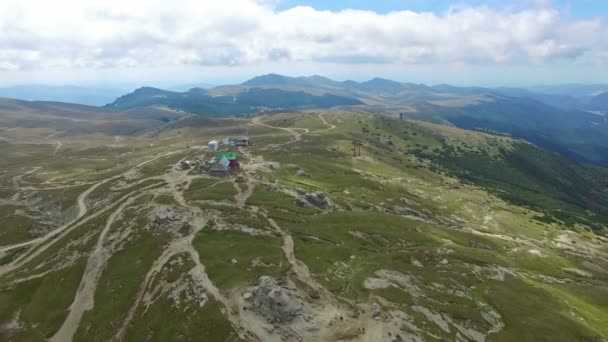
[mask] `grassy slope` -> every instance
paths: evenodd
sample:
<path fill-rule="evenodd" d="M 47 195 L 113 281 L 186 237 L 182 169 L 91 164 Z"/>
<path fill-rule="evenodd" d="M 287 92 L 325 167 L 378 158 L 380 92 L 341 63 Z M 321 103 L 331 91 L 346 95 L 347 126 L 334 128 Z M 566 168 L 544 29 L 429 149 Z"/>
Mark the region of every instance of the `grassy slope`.
<path fill-rule="evenodd" d="M 569 203 L 550 191 L 527 208 L 513 201 L 516 191 L 506 195 L 496 185 L 473 182 L 507 200 L 503 201 L 492 195 L 454 180 L 458 173 L 438 172 L 437 165 L 428 162 L 430 153 L 441 155 L 446 146 L 458 146 L 465 154 L 471 151 L 483 151 L 486 161 L 499 161 L 508 153 L 519 155 L 518 143 L 508 138 L 424 124 L 371 118 L 341 117 L 343 125 L 335 131 L 313 138 L 304 137 L 303 143 L 291 145 L 289 151 L 262 151 L 266 160 L 279 160 L 284 166 L 268 177 L 285 185 L 325 191 L 337 204 L 354 206 L 357 210 L 370 209 L 369 203 L 384 204 L 383 209 L 392 207 L 403 198 L 419 205 L 416 209 L 443 215 L 450 214 L 486 225 L 476 211 L 488 211 L 497 225 L 511 234 L 540 238 L 557 227 L 555 223 L 540 222 L 540 212 L 548 209 L 544 201 L 552 200 L 567 208 Z M 357 212 L 337 213 L 312 217 L 292 211 L 288 217 L 277 217 L 279 223 L 289 228 L 296 240 L 296 255 L 309 266 L 314 275 L 331 290 L 343 296 L 365 300 L 370 294 L 379 295 L 407 306 L 413 304 L 430 305 L 395 288 L 370 291 L 362 287 L 362 281 L 381 268 L 395 269 L 421 278 L 424 284 L 435 282 L 448 286 L 455 281 L 468 287 L 480 286 L 479 279 L 469 274 L 473 265 L 484 267 L 502 266 L 520 270 L 525 273 L 570 278 L 561 268 L 577 266 L 576 260 L 557 251 L 545 250 L 542 258 L 533 256 L 525 250 L 517 252 L 513 243 L 445 229 L 440 225 L 423 223 L 381 213 Z M 490 280 L 481 284 L 506 298 L 491 301 L 500 313 L 511 318 L 506 321 L 510 327 L 493 337 L 497 340 L 510 340 L 516 337 L 526 340 L 543 336 L 557 336 L 559 340 L 573 340 L 607 334 L 602 328 L 604 321 L 587 314 L 587 324 L 582 324 L 563 312 L 565 308 L 560 298 L 552 295 L 555 291 L 519 281 L 498 282 Z M 452 316 L 479 322 L 479 314 L 473 303 L 446 297 L 447 304 L 435 307 Z M 571 288 L 563 292 L 578 299 L 569 301 L 576 310 L 606 314 L 606 305 L 588 304 Z M 367 140 L 366 158 L 355 161 L 349 156 L 349 140 L 353 138 Z M 451 254 L 446 256 L 449 267 L 434 266 L 441 260 L 428 251 L 441 249 L 446 240 L 452 241 Z M 545 323 L 544 318 L 533 312 L 550 310 L 556 321 L 563 321 L 564 334 L 554 333 L 555 325 Z M 533 297 L 541 296 L 542 300 L 525 302 L 509 300 L 510 293 Z M 276 193 L 274 199 L 255 203 L 272 210 L 284 195 Z M 534 182 L 525 167 L 514 164 L 528 186 Z M 296 176 L 291 164 L 304 168 L 311 175 L 306 177 Z M 424 265 L 422 269 L 412 266 L 411 259 L 421 260 Z M 478 292 L 479 300 L 490 301 L 489 293 Z M 547 175 L 546 183 L 561 181 L 552 174 Z M 520 323 L 527 326 L 526 335 L 519 335 Z M 576 217 L 579 224 L 589 223 L 588 217 Z M 527 314 L 525 321 L 517 312 L 520 308 Z M 266 189 L 262 189 L 262 198 L 271 198 Z M 575 178 L 584 182 L 589 173 Z M 442 298 L 442 293 L 433 293 L 433 298 Z M 369 171 L 373 176 L 353 170 Z M 504 179 L 497 184 L 508 187 Z M 460 177 L 462 181 L 471 182 L 468 177 Z M 308 120 L 294 120 L 302 125 Z M 546 158 L 554 157 L 535 151 Z M 423 156 L 417 150 L 429 152 Z"/>
<path fill-rule="evenodd" d="M 328 131 L 315 114 L 287 115 L 271 120 L 272 124 L 311 129 L 311 133 L 298 142 L 275 149 L 265 143 L 284 143 L 290 136 L 285 132 L 257 126 L 249 133 L 260 138 L 251 150 L 253 154 L 282 163 L 280 168 L 263 176 L 283 186 L 324 191 L 341 210 L 323 213 L 315 209 L 295 207 L 292 197 L 258 185 L 246 204 L 258 206 L 294 236 L 296 257 L 306 263 L 315 277 L 332 291 L 344 298 L 367 302 L 379 295 L 410 315 L 418 325 L 447 340 L 455 339 L 454 330 L 446 334 L 413 310 L 412 305 L 425 306 L 461 321 L 466 320 L 480 328 L 487 328 L 479 312 L 477 302 L 489 303 L 501 314 L 507 326 L 490 340 L 577 340 L 608 335 L 605 329 L 608 306 L 605 301 L 606 277 L 592 270 L 594 278 L 587 279 L 565 272 L 563 268 L 585 268 L 582 260 L 553 247 L 550 243 L 538 243 L 542 257 L 531 254 L 528 246 L 491 235 L 484 236 L 464 229 L 469 227 L 486 234 L 501 234 L 538 241 L 554 238 L 564 232 L 565 224 L 541 219 L 544 214 L 560 219 L 549 205 L 556 203 L 573 212 L 579 226 L 593 220 L 559 195 L 565 191 L 553 173 L 546 173 L 542 185 L 556 190 L 522 205 L 506 195 L 518 196 L 513 189 L 534 184 L 534 178 L 528 176 L 528 169 L 511 166 L 523 177 L 516 187 L 490 172 L 492 163 L 504 163 L 508 154 L 521 154 L 517 143 L 508 138 L 407 121 L 382 120 L 363 114 L 328 114 L 324 118 L 339 127 Z M 146 272 L 163 249 L 164 238 L 143 233 L 111 257 L 95 295 L 95 308 L 85 314 L 75 340 L 108 340 L 122 321 Z M 224 292 L 254 282 L 262 273 L 283 277 L 285 263 L 280 248 L 280 240 L 271 234 L 254 236 L 235 230 L 217 231 L 206 229 L 193 241 L 213 282 Z M 127 335 L 127 340 L 139 340 L 141 336 L 160 340 L 177 336 L 184 340 L 195 340 L 203 336 L 210 340 L 232 340 L 234 336 L 232 329 L 219 313 L 218 304 L 211 301 L 201 308 L 178 308 L 163 294 L 147 311 L 139 310 Z M 61 275 L 68 289 L 51 303 L 43 300 L 49 291 L 55 291 L 58 277 L 53 273 L 14 289 L 0 288 L 0 305 L 12 308 L 0 317 L 0 323 L 7 323 L 18 309 L 27 328 L 17 340 L 38 340 L 50 335 L 58 326 L 82 273 L 82 265 L 65 270 L 73 276 Z M 47 263 L 41 270 L 55 264 L 54 256 L 76 250 L 88 251 L 107 215 L 76 230 L 33 261 L 21 275 L 27 275 L 38 264 Z M 391 269 L 410 276 L 425 296 L 417 296 L 397 288 L 367 290 L 362 283 L 380 269 Z M 186 200 L 231 200 L 235 192 L 232 183 L 198 179 L 186 193 Z M 239 224 L 269 232 L 268 224 L 261 215 L 230 208 L 219 208 L 212 211 L 229 224 Z M 203 143 L 209 138 L 219 136 L 226 126 L 206 130 L 203 137 L 184 128 L 181 134 L 166 132 L 158 139 L 180 145 Z M 162 175 L 173 162 L 195 153 L 183 153 L 152 163 L 141 171 L 142 176 Z M 522 274 L 517 279 L 507 276 L 504 281 L 491 279 L 498 267 L 506 267 Z M 363 156 L 357 159 L 351 157 L 350 142 L 353 138 L 364 141 Z M 165 147 L 137 147 L 134 156 L 157 156 Z M 187 272 L 189 265 L 168 271 L 165 279 L 171 283 Z M 96 199 L 119 197 L 108 185 L 91 196 Z M 473 169 L 467 154 L 480 155 L 479 159 L 488 163 L 485 168 Z M 462 298 L 430 284 L 467 291 L 472 298 Z M 569 280 L 565 285 L 551 284 L 535 278 L 539 275 Z M 94 178 L 94 171 L 83 169 L 73 175 L 82 179 Z M 92 238 L 79 245 L 67 247 L 69 241 L 82 238 L 89 232 Z M 485 175 L 481 180 L 469 177 L 457 168 Z M 145 222 L 143 212 L 127 212 L 126 218 L 141 216 L 140 228 Z M 256 258 L 270 266 L 253 268 L 249 261 Z M 102 174 L 113 174 L 127 165 L 108 167 Z M 155 199 L 156 203 L 174 204 L 171 198 L 160 196 Z M 297 176 L 293 165 L 305 169 L 309 176 Z M 457 167 L 444 160 L 447 150 L 457 163 Z M 169 322 L 165 319 L 168 312 L 175 318 Z M 117 224 L 115 229 L 123 229 L 125 224 Z M 11 178 L 1 176 L 7 185 Z M 472 271 L 480 268 L 481 276 Z M 50 169 L 60 171 L 58 164 Z M 586 238 L 596 241 L 592 234 Z"/>
<path fill-rule="evenodd" d="M 426 125 L 427 129 L 411 128 L 412 123 L 403 123 L 389 119 L 376 119 L 367 127 L 366 138 L 379 149 L 384 150 L 390 149 L 397 154 L 412 154 L 433 164 L 432 171 L 437 169 L 482 187 L 515 204 L 530 207 L 545 213 L 544 222 L 558 220 L 570 226 L 580 223 L 602 231 L 608 220 L 608 170 L 571 162 L 562 157 L 542 150 L 523 142 L 507 142 L 505 138 L 485 136 L 486 144 L 480 145 L 479 138 L 454 140 L 444 129 Z M 376 136 L 378 131 L 388 132 L 390 144 L 384 144 L 381 137 Z M 484 134 L 466 133 L 472 135 L 484 136 Z M 424 135 L 427 139 L 420 139 L 420 135 Z"/>

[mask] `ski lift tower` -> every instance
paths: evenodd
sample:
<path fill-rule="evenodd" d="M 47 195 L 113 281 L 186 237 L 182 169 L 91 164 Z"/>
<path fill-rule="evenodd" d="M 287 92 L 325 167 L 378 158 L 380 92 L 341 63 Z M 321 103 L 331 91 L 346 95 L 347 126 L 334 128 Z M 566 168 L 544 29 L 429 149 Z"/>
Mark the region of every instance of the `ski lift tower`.
<path fill-rule="evenodd" d="M 354 140 L 352 142 L 353 147 L 352 148 L 353 153 L 353 157 L 361 156 L 361 146 L 363 145 L 361 142 Z"/>

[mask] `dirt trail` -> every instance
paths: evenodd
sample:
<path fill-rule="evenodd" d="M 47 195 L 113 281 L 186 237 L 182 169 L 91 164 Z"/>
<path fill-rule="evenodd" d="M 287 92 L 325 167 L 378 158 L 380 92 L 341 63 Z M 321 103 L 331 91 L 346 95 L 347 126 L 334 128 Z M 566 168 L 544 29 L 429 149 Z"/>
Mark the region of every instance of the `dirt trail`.
<path fill-rule="evenodd" d="M 254 179 L 249 167 L 254 159 L 250 152 L 242 147 L 240 147 L 239 150 L 243 156 L 247 157 L 248 163 L 242 166 L 243 174 L 247 179 L 245 183 L 246 189 L 243 191 L 239 185 L 235 182 L 235 189 L 237 190 L 237 194 L 234 197 L 237 207 L 242 208 L 244 207 L 247 200 L 252 195 L 255 188 L 256 182 Z"/>
<path fill-rule="evenodd" d="M 94 306 L 94 296 L 99 280 L 107 262 L 113 253 L 113 246 L 106 243 L 106 238 L 108 233 L 115 221 L 124 210 L 137 199 L 149 193 L 149 187 L 145 187 L 136 195 L 134 191 L 120 199 L 118 203 L 127 198 L 109 217 L 97 241 L 95 249 L 89 256 L 88 262 L 78 290 L 70 307 L 68 315 L 61 327 L 49 341 L 56 342 L 71 341 L 79 325 L 85 311 L 91 310 Z M 181 178 L 167 176 L 163 177 L 174 191 L 182 181 Z M 147 279 L 164 265 L 165 262 L 159 263 L 158 269 L 153 267 L 148 273 Z M 157 159 L 162 156 L 158 156 L 148 161 L 138 164 L 134 169 L 147 164 Z M 84 202 L 86 195 L 79 198 L 79 205 L 82 204 L 85 209 Z M 176 200 L 183 201 L 183 196 L 179 198 L 176 195 Z M 180 248 L 169 249 L 172 253 Z M 167 260 L 173 255 L 169 253 Z M 195 233 L 190 238 L 190 242 Z M 119 333 L 124 330 L 120 329 Z"/>
<path fill-rule="evenodd" d="M 22 184 L 27 183 L 31 183 L 24 180 L 24 177 L 36 172 L 43 167 L 39 166 L 36 166 L 31 169 L 27 171 L 20 175 L 13 177 L 12 181 L 14 185 L 14 187 L 18 189 Z"/>
<path fill-rule="evenodd" d="M 57 141 L 56 144 L 56 146 L 53 153 L 53 156 L 55 156 L 59 150 L 62 146 L 62 145 L 61 141 Z"/>
<path fill-rule="evenodd" d="M 328 128 L 323 130 L 317 131 L 314 133 L 320 132 L 332 130 L 336 128 L 338 126 L 331 124 L 329 124 L 322 115 L 324 114 L 322 113 L 320 113 L 319 116 L 320 120 L 326 125 L 329 126 Z"/>
<path fill-rule="evenodd" d="M 86 185 L 92 185 L 98 183 L 96 182 L 76 182 L 69 184 L 65 184 L 59 185 L 61 183 L 54 183 L 58 185 L 53 186 L 42 187 L 28 186 L 19 187 L 20 192 L 21 191 L 41 191 L 56 190 L 67 189 L 81 186 Z M 41 183 L 44 184 L 48 184 L 46 183 Z"/>
<path fill-rule="evenodd" d="M 307 128 L 290 128 L 274 126 L 269 125 L 261 122 L 262 117 L 256 117 L 252 119 L 252 123 L 257 125 L 275 129 L 283 130 L 288 132 L 293 135 L 294 139 L 282 145 L 285 145 L 297 142 L 301 140 L 303 134 L 307 134 L 311 131 Z M 298 130 L 304 131 L 304 133 L 299 133 Z"/>
<path fill-rule="evenodd" d="M 187 203 L 183 195 L 183 191 L 188 188 L 193 179 L 198 178 L 197 176 L 189 176 L 186 172 L 173 170 L 171 173 L 163 176 L 168 185 L 164 190 L 171 192 L 176 202 L 181 206 L 189 209 L 193 213 L 191 222 L 192 230 L 187 236 L 179 238 L 171 242 L 147 273 L 141 285 L 136 298 L 120 328 L 114 336 L 113 340 L 118 341 L 122 341 L 125 337 L 129 327 L 150 286 L 165 264 L 174 256 L 180 254 L 188 254 L 195 265 L 189 272 L 193 280 L 197 283 L 216 301 L 224 306 L 226 316 L 234 327 L 243 338 L 246 334 L 243 329 L 238 316 L 231 309 L 229 301 L 211 281 L 208 276 L 205 268 L 200 259 L 198 252 L 193 246 L 192 243 L 197 234 L 205 227 L 208 221 L 216 217 L 212 214 L 206 215 L 200 207 L 193 206 Z"/>
<path fill-rule="evenodd" d="M 317 292 L 319 295 L 324 294 L 326 298 L 332 298 L 328 291 L 311 276 L 308 267 L 300 261 L 296 259 L 294 249 L 294 244 L 292 236 L 283 230 L 273 219 L 268 217 L 264 212 L 262 214 L 273 228 L 281 237 L 283 242 L 282 247 L 283 252 L 287 260 L 298 279 Z"/>
<path fill-rule="evenodd" d="M 245 184 L 246 188 L 244 191 L 239 187 L 237 183 L 235 183 L 235 189 L 237 190 L 237 194 L 234 197 L 237 207 L 242 208 L 244 207 L 246 202 L 248 199 L 252 194 L 255 187 L 255 183 L 252 181 L 251 177 L 248 173 L 247 176 L 247 180 Z"/>
<path fill-rule="evenodd" d="M 158 128 L 154 128 L 151 132 L 144 134 L 144 137 L 154 135 L 152 134 L 157 134 L 166 128 L 179 122 L 189 118 L 196 117 L 196 115 L 182 112 L 180 112 L 167 108 L 162 108 L 162 110 L 166 110 L 165 111 L 178 113 L 183 115 L 183 116 L 175 120 L 169 122 L 162 126 Z"/>
<path fill-rule="evenodd" d="M 112 208 L 113 204 L 97 211 L 96 212 L 73 225 L 65 229 L 59 234 L 57 238 L 51 239 L 45 244 L 43 243 L 39 243 L 39 247 L 35 245 L 28 253 L 30 254 L 24 254 L 9 264 L 0 266 L 0 277 L 26 264 L 45 251 L 55 243 L 63 238 L 75 229 L 95 218 L 96 218 L 105 213 Z M 113 203 L 120 203 L 139 192 L 147 190 L 152 187 L 156 186 L 156 183 L 140 190 L 134 191 L 122 197 Z M 148 179 L 156 179 L 152 177 Z"/>
<path fill-rule="evenodd" d="M 198 232 L 203 228 L 207 221 L 202 222 L 198 221 L 194 225 L 195 228 L 192 233 L 187 236 L 174 241 L 166 248 L 162 254 L 154 263 L 146 275 L 141 285 L 134 303 L 129 310 L 127 315 L 121 327 L 115 335 L 113 340 L 122 341 L 126 334 L 127 330 L 145 295 L 148 288 L 167 262 L 176 255 L 184 253 L 192 254 L 192 241 Z"/>
<path fill-rule="evenodd" d="M 189 235 L 175 240 L 169 244 L 147 273 L 141 285 L 136 298 L 120 328 L 115 335 L 113 340 L 118 341 L 123 340 L 134 317 L 150 289 L 152 284 L 164 266 L 174 255 L 188 253 L 195 266 L 188 272 L 192 279 L 204 289 L 207 294 L 224 307 L 223 313 L 231 323 L 241 337 L 248 340 L 259 340 L 259 336 L 252 335 L 250 317 L 242 314 L 234 308 L 234 304 L 230 297 L 224 296 L 208 277 L 205 267 L 201 261 L 197 250 L 193 247 L 192 242 L 196 236 L 204 227 L 209 220 L 215 219 L 213 214 L 205 212 L 201 209 L 186 202 L 183 196 L 183 189 L 187 188 L 194 177 L 190 176 L 183 172 L 175 171 L 163 177 L 168 185 L 169 191 L 173 193 L 174 198 L 179 205 L 189 209 L 193 214 L 192 224 L 193 228 Z M 283 242 L 282 248 L 286 258 L 290 264 L 296 277 L 321 295 L 326 294 L 326 290 L 312 278 L 306 265 L 297 260 L 294 253 L 294 243 L 292 237 L 280 228 L 276 222 L 270 218 L 266 217 L 271 226 L 281 235 Z M 258 181 L 247 171 L 247 165 L 243 165 L 244 173 L 247 177 L 246 190 L 242 191 L 240 187 L 235 199 L 238 208 L 245 208 L 246 201 L 253 192 L 255 186 Z M 248 150 L 241 149 L 241 153 L 247 156 L 250 160 L 254 159 Z"/>
<path fill-rule="evenodd" d="M 0 252 L 4 252 L 24 247 L 35 244 L 41 244 L 47 241 L 55 236 L 59 234 L 72 225 L 86 214 L 88 209 L 85 202 L 88 195 L 100 186 L 110 179 L 101 181 L 92 186 L 78 196 L 77 201 L 78 209 L 78 213 L 76 218 L 41 237 L 35 239 L 20 243 L 8 246 L 0 247 Z M 2 268 L 0 268 L 0 276 L 3 275 Z"/>
<path fill-rule="evenodd" d="M 78 196 L 77 201 L 79 212 L 75 219 L 46 234 L 45 236 L 18 244 L 8 246 L 0 247 L 0 252 L 8 251 L 32 245 L 34 245 L 29 252 L 22 255 L 8 264 L 0 266 L 0 277 L 22 266 L 43 252 L 74 229 L 94 218 L 108 211 L 112 205 L 101 209 L 83 220 L 80 220 L 89 212 L 86 204 L 86 200 L 90 193 L 102 185 L 106 183 L 124 176 L 124 175 L 134 171 L 140 167 L 148 164 L 160 158 L 174 154 L 180 151 L 175 151 L 163 154 L 143 162 L 120 174 L 100 181 L 96 183 Z M 131 192 L 114 203 L 119 203 L 135 193 Z M 157 177 L 151 177 L 144 180 L 157 179 Z"/>
<path fill-rule="evenodd" d="M 110 216 L 97 241 L 95 249 L 89 256 L 88 262 L 79 287 L 74 299 L 69 309 L 68 315 L 60 328 L 48 341 L 59 342 L 71 341 L 79 325 L 85 311 L 93 309 L 94 303 L 94 295 L 99 280 L 108 260 L 112 254 L 112 246 L 106 243 L 106 237 L 113 224 L 126 207 L 132 204 L 134 200 L 144 195 L 144 193 L 129 198 L 118 207 Z"/>

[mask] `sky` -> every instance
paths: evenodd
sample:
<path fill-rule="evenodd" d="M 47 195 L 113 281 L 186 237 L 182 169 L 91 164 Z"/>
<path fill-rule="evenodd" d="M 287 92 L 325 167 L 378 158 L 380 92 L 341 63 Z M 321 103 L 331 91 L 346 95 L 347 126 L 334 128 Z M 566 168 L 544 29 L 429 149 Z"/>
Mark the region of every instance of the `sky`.
<path fill-rule="evenodd" d="M 278 73 L 294 76 L 319 74 L 339 80 L 363 80 L 379 77 L 414 83 L 495 86 L 520 86 L 568 83 L 608 83 L 608 1 L 604 0 L 475 0 L 461 1 L 439 0 L 228 0 L 0 0 L 0 86 L 20 84 L 166 86 L 197 83 L 220 84 L 238 83 L 259 74 Z"/>

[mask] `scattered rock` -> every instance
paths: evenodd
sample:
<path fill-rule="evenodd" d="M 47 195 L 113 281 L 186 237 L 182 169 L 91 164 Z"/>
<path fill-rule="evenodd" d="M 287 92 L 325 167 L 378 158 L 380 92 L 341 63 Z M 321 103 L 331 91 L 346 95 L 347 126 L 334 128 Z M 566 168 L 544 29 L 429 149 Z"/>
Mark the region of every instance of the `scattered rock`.
<path fill-rule="evenodd" d="M 164 232 L 179 233 L 180 230 L 185 227 L 189 227 L 189 221 L 191 221 L 189 214 L 175 207 L 169 206 L 163 206 L 156 209 L 149 217 L 150 220 L 145 229 L 154 232 L 152 233 Z"/>
<path fill-rule="evenodd" d="M 562 270 L 568 273 L 579 276 L 583 277 L 590 278 L 593 276 L 592 273 L 580 269 L 574 268 L 562 268 Z"/>
<path fill-rule="evenodd" d="M 17 310 L 19 311 L 16 311 L 12 318 L 12 320 L 0 326 L 0 332 L 4 332 L 9 333 L 9 334 L 18 332 L 24 330 L 25 326 L 20 320 L 21 310 Z"/>
<path fill-rule="evenodd" d="M 253 267 L 272 267 L 277 265 L 272 264 L 268 264 L 264 262 L 258 257 L 252 259 L 250 264 L 252 268 Z"/>
<path fill-rule="evenodd" d="M 235 182 L 239 183 L 243 183 L 247 182 L 247 178 L 243 175 L 238 175 L 235 180 Z"/>
<path fill-rule="evenodd" d="M 301 169 L 299 169 L 296 171 L 296 175 L 301 177 L 305 177 L 310 176 L 308 175 L 310 174 L 305 171 Z"/>
<path fill-rule="evenodd" d="M 440 313 L 437 313 L 426 308 L 421 306 L 412 306 L 412 309 L 424 315 L 426 319 L 434 323 L 446 333 L 450 333 L 449 323 L 448 323 Z"/>
<path fill-rule="evenodd" d="M 494 275 L 490 275 L 489 278 L 492 279 L 502 281 L 506 280 L 505 279 L 506 275 L 510 275 L 514 277 L 516 277 L 515 273 L 509 269 L 501 266 L 498 266 L 494 268 L 495 273 Z"/>
<path fill-rule="evenodd" d="M 314 192 L 312 193 L 307 193 L 306 196 L 306 200 L 312 205 L 319 208 L 324 209 L 328 209 L 331 205 L 328 199 L 325 194 L 326 193 L 320 192 Z"/>
<path fill-rule="evenodd" d="M 298 187 L 295 190 L 298 195 L 302 195 L 302 196 L 306 195 L 306 190 L 302 188 Z"/>
<path fill-rule="evenodd" d="M 191 167 L 192 162 L 187 160 L 183 160 L 179 162 L 176 167 L 176 170 L 180 171 L 189 170 Z"/>
<path fill-rule="evenodd" d="M 380 270 L 374 273 L 379 278 L 385 279 L 391 283 L 404 290 L 414 297 L 418 297 L 423 296 L 423 292 L 421 289 L 424 285 L 416 278 L 410 275 L 391 270 Z"/>
<path fill-rule="evenodd" d="M 379 304 L 375 303 L 372 304 L 372 309 L 371 313 L 373 318 L 377 320 L 381 319 L 382 317 L 383 312 L 382 309 Z"/>
<path fill-rule="evenodd" d="M 300 207 L 303 207 L 307 205 L 307 201 L 303 198 L 301 197 L 299 197 L 295 199 L 295 204 Z"/>
<path fill-rule="evenodd" d="M 375 278 L 371 277 L 366 279 L 365 280 L 363 284 L 364 288 L 372 290 L 375 289 L 383 289 L 387 288 L 392 285 L 391 284 L 388 280 L 380 278 Z"/>
<path fill-rule="evenodd" d="M 414 266 L 422 268 L 423 267 L 424 267 L 422 263 L 416 259 L 415 258 L 411 258 L 411 262 Z"/>
<path fill-rule="evenodd" d="M 231 261 L 231 263 L 235 265 L 238 264 L 238 260 L 237 260 L 233 258 Z"/>
<path fill-rule="evenodd" d="M 596 264 L 590 261 L 584 261 L 582 264 L 583 266 L 589 270 L 607 275 L 608 275 L 608 270 L 599 265 Z"/>

